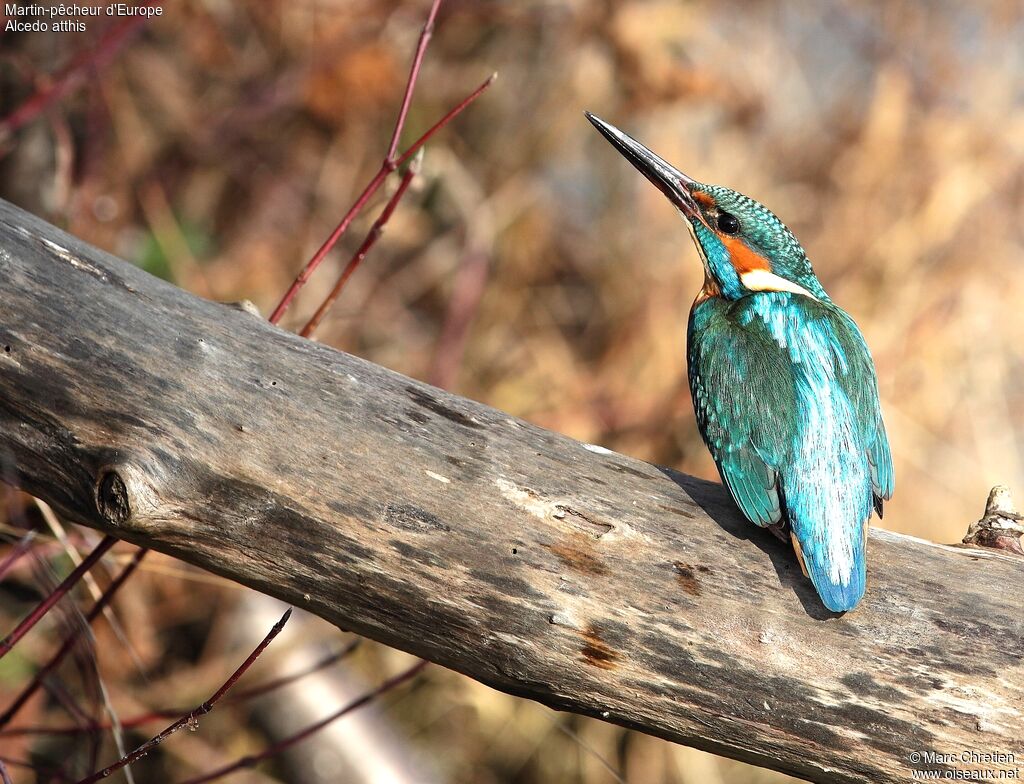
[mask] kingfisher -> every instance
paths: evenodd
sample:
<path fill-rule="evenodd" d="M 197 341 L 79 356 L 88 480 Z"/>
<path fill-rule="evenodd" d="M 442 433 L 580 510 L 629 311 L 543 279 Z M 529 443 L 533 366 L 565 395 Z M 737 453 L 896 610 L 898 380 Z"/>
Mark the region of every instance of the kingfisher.
<path fill-rule="evenodd" d="M 825 607 L 836 613 L 854 609 L 865 593 L 867 532 L 873 508 L 881 518 L 884 501 L 892 497 L 895 476 L 880 407 L 876 374 L 867 344 L 853 319 L 831 300 L 816 276 L 802 246 L 790 230 L 761 203 L 728 188 L 696 182 L 619 129 L 587 112 L 588 120 L 636 168 L 666 196 L 686 221 L 704 269 L 704 282 L 690 309 L 687 334 L 688 379 L 699 430 L 737 507 L 748 520 L 791 543 L 804 574 L 812 582 Z"/>

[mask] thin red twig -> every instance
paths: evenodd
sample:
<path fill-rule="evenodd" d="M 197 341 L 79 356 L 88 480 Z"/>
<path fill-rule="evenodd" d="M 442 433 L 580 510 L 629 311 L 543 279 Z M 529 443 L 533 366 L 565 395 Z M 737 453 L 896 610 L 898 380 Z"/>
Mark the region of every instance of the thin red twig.
<path fill-rule="evenodd" d="M 436 123 L 399 157 L 394 157 L 398 142 L 402 133 L 426 48 L 432 34 L 434 21 L 441 0 L 434 0 L 420 38 L 407 81 L 402 104 L 392 134 L 387 154 L 380 168 L 326 240 L 299 273 L 268 319 L 273 325 L 279 322 L 299 291 L 309 279 L 390 173 L 399 168 L 414 155 L 420 147 L 478 97 L 495 80 L 493 75 Z"/>
<path fill-rule="evenodd" d="M 86 626 L 91 623 L 101 614 L 117 592 L 136 569 L 146 553 L 146 549 L 139 549 L 132 559 L 106 589 L 85 617 L 85 625 L 79 625 L 74 628 L 57 651 L 46 664 L 38 670 L 30 682 L 0 717 L 0 728 L 6 725 L 39 688 L 45 679 L 61 662 L 72 649 Z"/>
<path fill-rule="evenodd" d="M 277 324 L 296 295 L 347 229 L 354 219 L 377 190 L 390 172 L 404 164 L 434 135 L 451 121 L 481 95 L 494 81 L 497 74 L 493 74 L 470 94 L 448 112 L 420 137 L 389 167 L 385 165 L 376 174 L 330 236 L 299 274 L 269 318 L 270 323 Z"/>
<path fill-rule="evenodd" d="M 248 669 L 282 630 L 290 617 L 292 611 L 290 607 L 262 641 L 228 679 L 208 700 L 149 740 L 111 765 L 92 774 L 76 784 L 93 784 L 143 757 L 169 736 L 186 726 L 196 726 L 199 717 L 211 711 L 214 706 Z"/>
<path fill-rule="evenodd" d="M 322 261 L 344 233 L 354 219 L 387 177 L 389 170 L 382 167 L 376 174 L 357 199 L 328 238 L 305 266 L 293 282 L 269 318 L 270 323 L 277 325 L 298 292 L 305 284 Z"/>
<path fill-rule="evenodd" d="M 421 31 L 411 67 L 398 117 L 396 121 L 385 159 L 385 165 L 389 165 L 394 159 L 402 130 L 404 126 L 425 52 L 433 33 L 435 20 L 442 0 L 433 0 L 427 19 Z"/>
<path fill-rule="evenodd" d="M 330 654 L 319 661 L 300 671 L 264 682 L 247 689 L 236 692 L 227 702 L 234 704 L 261 696 L 272 691 L 282 688 L 305 677 L 328 667 L 346 658 L 354 652 L 362 642 L 361 638 L 356 638 L 340 649 Z"/>
<path fill-rule="evenodd" d="M 302 730 L 269 746 L 257 754 L 246 756 L 213 771 L 188 780 L 183 784 L 204 784 L 244 768 L 251 768 L 260 762 L 274 756 L 306 739 L 337 719 L 367 704 L 381 695 L 416 676 L 429 663 L 425 660 L 420 660 L 417 664 L 385 681 L 381 685 L 333 713 Z"/>
<path fill-rule="evenodd" d="M 117 540 L 109 535 L 104 537 L 93 550 L 44 601 L 39 604 L 11 633 L 0 642 L 0 659 L 2 659 L 24 635 L 44 616 L 113 545 Z"/>
<path fill-rule="evenodd" d="M 23 555 L 29 551 L 36 535 L 36 531 L 30 531 L 22 536 L 0 563 L 0 578 L 1 580 L 4 576 Z"/>
<path fill-rule="evenodd" d="M 403 130 L 425 52 L 433 31 L 434 24 L 441 0 L 433 0 L 427 19 L 421 32 L 406 84 L 402 102 L 389 144 L 387 153 L 381 167 L 328 238 L 301 271 L 269 318 L 270 323 L 277 324 L 295 296 L 347 229 L 352 221 L 383 182 L 389 173 L 396 169 L 395 154 L 400 137 Z"/>
<path fill-rule="evenodd" d="M 70 63 L 51 78 L 47 87 L 38 90 L 0 122 L 0 142 L 22 127 L 36 118 L 53 103 L 60 99 L 85 80 L 87 71 L 101 68 L 109 62 L 132 33 L 148 20 L 148 16 L 133 16 L 117 24 L 105 32 L 98 43 L 76 54 Z M 145 0 L 139 5 L 150 6 L 156 0 Z"/>
<path fill-rule="evenodd" d="M 386 224 L 414 178 L 418 172 L 421 158 L 417 156 L 402 177 L 398 187 L 381 212 L 357 250 L 350 259 L 332 290 L 299 334 L 304 337 L 311 337 L 328 311 L 335 303 L 348 280 L 364 259 L 382 233 Z"/>
<path fill-rule="evenodd" d="M 334 664 L 350 655 L 362 641 L 357 638 L 344 647 L 302 670 L 257 685 L 245 690 L 236 691 L 224 699 L 223 704 L 237 704 L 260 696 L 288 685 Z M 108 721 L 64 727 L 29 726 L 0 730 L 0 737 L 7 737 L 41 735 L 74 735 L 109 730 L 113 725 Z M 118 725 L 123 729 L 135 728 L 152 722 L 181 716 L 187 710 L 175 709 L 167 709 L 122 719 Z"/>
<path fill-rule="evenodd" d="M 451 109 L 412 144 L 395 162 L 395 169 L 399 168 L 405 163 L 431 138 L 460 114 L 472 103 L 479 98 L 484 91 L 491 86 L 497 77 L 497 73 L 493 73 L 482 82 L 477 88 Z"/>

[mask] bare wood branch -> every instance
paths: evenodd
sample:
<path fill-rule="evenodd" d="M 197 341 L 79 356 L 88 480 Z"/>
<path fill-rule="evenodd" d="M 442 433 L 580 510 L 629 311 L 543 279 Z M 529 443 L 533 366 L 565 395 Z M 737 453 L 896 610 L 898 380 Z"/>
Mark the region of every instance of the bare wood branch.
<path fill-rule="evenodd" d="M 0 448 L 18 469 L 23 485 L 74 520 L 172 555 L 306 608 L 341 626 L 463 672 L 497 689 L 817 781 L 911 781 L 911 769 L 1010 767 L 967 761 L 932 763 L 913 754 L 1004 753 L 1024 762 L 1024 614 L 1024 560 L 988 550 L 949 547 L 872 530 L 869 595 L 860 609 L 840 618 L 824 611 L 787 549 L 740 519 L 721 487 L 581 443 L 277 329 L 238 309 L 198 299 L 87 245 L 8 204 L 0 203 L 0 273 L 5 297 L 0 334 Z"/>

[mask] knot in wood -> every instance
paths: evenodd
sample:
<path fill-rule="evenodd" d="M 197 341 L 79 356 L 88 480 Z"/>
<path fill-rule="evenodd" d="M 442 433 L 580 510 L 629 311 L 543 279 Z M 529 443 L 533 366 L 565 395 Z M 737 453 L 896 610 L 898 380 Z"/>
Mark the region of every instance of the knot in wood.
<path fill-rule="evenodd" d="M 97 509 L 102 518 L 107 522 L 113 525 L 122 525 L 130 519 L 132 512 L 128 489 L 125 482 L 117 471 L 112 469 L 107 469 L 100 477 L 97 490 Z"/>

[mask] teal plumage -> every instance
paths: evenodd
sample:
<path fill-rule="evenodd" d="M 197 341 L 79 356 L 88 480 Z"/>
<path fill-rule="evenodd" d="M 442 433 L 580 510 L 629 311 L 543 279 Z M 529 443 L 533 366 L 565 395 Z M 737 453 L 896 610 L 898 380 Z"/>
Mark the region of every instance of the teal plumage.
<path fill-rule="evenodd" d="M 807 572 L 826 606 L 837 612 L 854 608 L 865 590 L 865 530 L 873 505 L 892 495 L 892 471 L 887 440 L 878 405 L 873 368 L 867 349 L 856 325 L 836 306 L 788 292 L 760 292 L 735 299 L 711 298 L 693 308 L 688 331 L 689 380 L 700 431 L 738 507 L 749 520 L 761 526 L 788 523 L 802 551 Z"/>
<path fill-rule="evenodd" d="M 893 492 L 893 467 L 879 403 L 875 371 L 866 342 L 853 320 L 831 301 L 818 280 L 799 242 L 778 218 L 758 202 L 728 189 L 695 182 L 613 126 L 587 115 L 604 136 L 670 198 L 688 222 L 705 269 L 705 283 L 692 308 L 688 328 L 688 376 L 699 429 L 737 506 L 747 519 L 784 537 L 787 531 L 802 565 L 827 608 L 839 612 L 853 609 L 864 594 L 866 582 L 866 528 L 873 508 L 882 513 L 882 504 Z"/>

